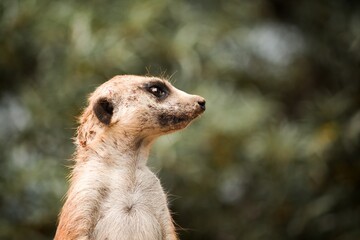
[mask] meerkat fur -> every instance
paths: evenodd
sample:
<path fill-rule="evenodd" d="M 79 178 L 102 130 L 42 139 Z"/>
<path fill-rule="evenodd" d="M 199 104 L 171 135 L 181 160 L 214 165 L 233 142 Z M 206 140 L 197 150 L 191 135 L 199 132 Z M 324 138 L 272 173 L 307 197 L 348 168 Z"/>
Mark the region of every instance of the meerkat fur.
<path fill-rule="evenodd" d="M 184 128 L 205 110 L 205 101 L 202 97 L 188 94 L 173 87 L 168 81 L 159 78 L 128 75 L 114 77 L 97 88 L 89 98 L 87 107 L 80 118 L 75 141 L 76 149 L 73 168 L 71 172 L 70 186 L 66 196 L 66 200 L 60 214 L 55 240 L 98 240 L 161 240 L 176 240 L 177 236 L 173 221 L 168 207 L 167 198 L 158 178 L 146 165 L 150 149 L 153 142 L 158 137 Z"/>

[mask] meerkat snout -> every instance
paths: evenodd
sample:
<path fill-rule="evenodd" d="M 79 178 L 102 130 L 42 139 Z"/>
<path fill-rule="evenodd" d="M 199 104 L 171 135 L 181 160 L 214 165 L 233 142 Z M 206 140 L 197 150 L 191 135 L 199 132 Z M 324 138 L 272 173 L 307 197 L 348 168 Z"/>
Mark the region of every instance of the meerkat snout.
<path fill-rule="evenodd" d="M 199 100 L 198 103 L 199 104 L 201 109 L 204 110 L 206 110 L 206 103 L 205 99 L 201 99 L 203 100 Z"/>

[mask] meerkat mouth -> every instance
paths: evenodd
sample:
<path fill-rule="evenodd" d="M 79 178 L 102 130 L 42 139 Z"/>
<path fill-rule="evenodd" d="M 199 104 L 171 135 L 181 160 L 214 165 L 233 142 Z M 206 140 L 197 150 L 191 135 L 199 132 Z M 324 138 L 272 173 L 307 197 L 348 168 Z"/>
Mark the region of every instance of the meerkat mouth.
<path fill-rule="evenodd" d="M 174 115 L 160 114 L 158 118 L 159 124 L 164 127 L 164 126 L 168 126 L 177 125 L 185 122 L 189 122 L 192 120 L 189 116 L 185 115 L 177 116 Z"/>
<path fill-rule="evenodd" d="M 167 132 L 169 130 L 171 131 L 183 129 L 184 128 L 200 115 L 201 115 L 204 110 L 199 110 L 201 111 L 197 111 L 188 113 L 183 113 L 178 115 L 166 113 L 162 113 L 158 115 L 158 122 L 161 127 Z"/>

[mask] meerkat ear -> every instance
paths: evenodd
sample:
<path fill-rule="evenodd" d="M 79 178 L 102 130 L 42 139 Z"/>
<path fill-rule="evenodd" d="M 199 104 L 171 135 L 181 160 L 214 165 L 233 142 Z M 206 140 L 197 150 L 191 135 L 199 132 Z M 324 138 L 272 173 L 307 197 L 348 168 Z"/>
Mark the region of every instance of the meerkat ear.
<path fill-rule="evenodd" d="M 100 98 L 94 105 L 93 110 L 96 116 L 99 120 L 101 122 L 107 125 L 109 125 L 111 121 L 111 119 L 113 115 L 113 105 L 108 99 L 104 98 Z"/>

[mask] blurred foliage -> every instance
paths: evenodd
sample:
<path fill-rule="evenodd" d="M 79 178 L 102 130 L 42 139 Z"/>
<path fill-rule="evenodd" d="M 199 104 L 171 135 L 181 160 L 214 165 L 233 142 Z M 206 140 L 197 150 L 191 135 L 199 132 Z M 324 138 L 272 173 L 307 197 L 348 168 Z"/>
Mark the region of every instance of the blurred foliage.
<path fill-rule="evenodd" d="M 74 148 L 71 141 L 76 125 L 75 116 L 79 115 L 86 102 L 86 96 L 98 85 L 117 74 L 145 74 L 171 76 L 171 80 L 178 88 L 204 96 L 207 100 L 208 111 L 186 131 L 160 138 L 151 154 L 150 164 L 159 174 L 165 187 L 170 192 L 171 206 L 182 239 L 232 240 L 237 239 L 319 239 L 352 240 L 360 238 L 360 1 L 323 0 L 283 1 L 279 0 L 229 1 L 154 0 L 150 1 L 89 1 L 1 0 L 0 6 L 0 239 L 52 239 L 62 198 L 67 188 L 66 176 Z"/>

